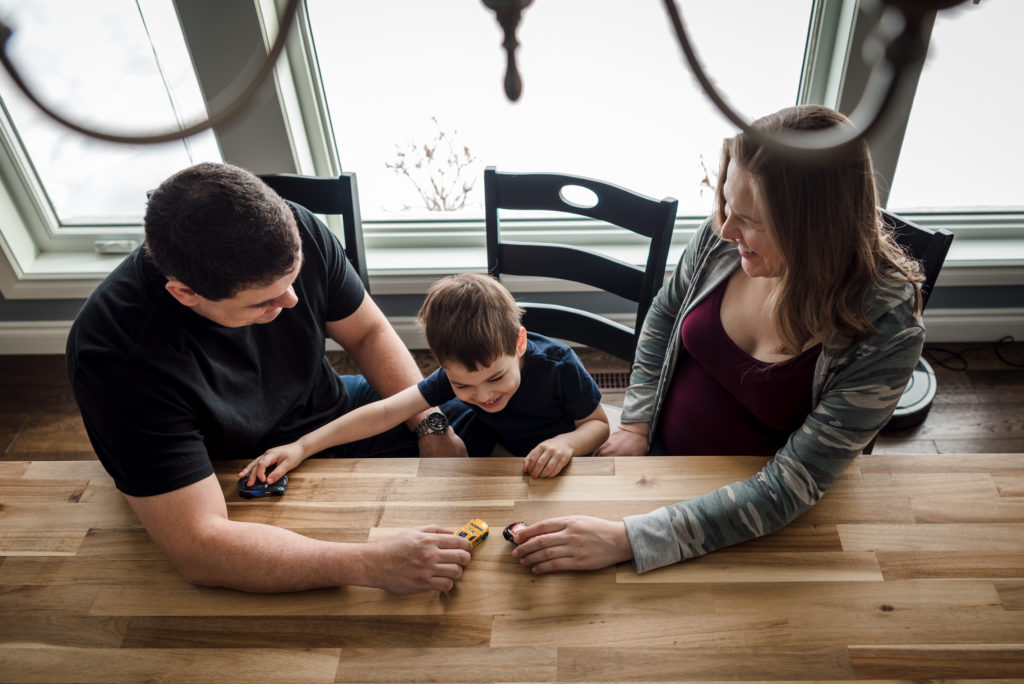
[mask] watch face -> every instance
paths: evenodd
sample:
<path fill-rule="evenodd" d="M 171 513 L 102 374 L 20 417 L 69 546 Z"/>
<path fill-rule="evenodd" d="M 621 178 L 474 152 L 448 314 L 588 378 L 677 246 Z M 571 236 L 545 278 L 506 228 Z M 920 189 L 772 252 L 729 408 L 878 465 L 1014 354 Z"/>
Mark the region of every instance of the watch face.
<path fill-rule="evenodd" d="M 445 415 L 439 412 L 432 412 L 426 416 L 425 423 L 430 430 L 440 432 L 444 431 L 448 425 L 448 421 Z"/>

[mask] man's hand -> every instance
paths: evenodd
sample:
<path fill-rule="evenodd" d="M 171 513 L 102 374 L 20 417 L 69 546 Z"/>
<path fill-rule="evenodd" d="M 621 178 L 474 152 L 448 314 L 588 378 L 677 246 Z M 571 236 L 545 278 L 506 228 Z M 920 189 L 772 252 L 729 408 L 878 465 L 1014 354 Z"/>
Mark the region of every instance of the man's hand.
<path fill-rule="evenodd" d="M 570 516 L 540 521 L 518 531 L 515 536 L 518 545 L 513 552 L 514 557 L 537 574 L 565 570 L 590 570 L 603 568 L 631 559 L 633 555 L 624 523 L 584 516 Z"/>
<path fill-rule="evenodd" d="M 463 568 L 470 563 L 472 545 L 467 539 L 455 535 L 454 531 L 434 526 L 428 526 L 417 529 L 404 531 L 392 537 L 368 545 L 366 557 L 372 564 L 367 570 L 371 581 L 367 584 L 392 592 L 405 594 L 424 591 L 449 591 L 454 585 L 454 581 L 462 576 Z"/>
<path fill-rule="evenodd" d="M 419 456 L 423 458 L 437 458 L 444 457 L 451 458 L 468 457 L 467 449 L 462 439 L 449 427 L 443 433 L 426 435 L 418 440 Z"/>

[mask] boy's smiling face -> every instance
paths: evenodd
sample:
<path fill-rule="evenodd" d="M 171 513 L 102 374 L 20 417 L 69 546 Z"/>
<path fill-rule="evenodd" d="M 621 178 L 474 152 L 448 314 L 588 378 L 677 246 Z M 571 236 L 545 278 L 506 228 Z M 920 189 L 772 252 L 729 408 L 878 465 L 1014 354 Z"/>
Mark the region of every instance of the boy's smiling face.
<path fill-rule="evenodd" d="M 457 398 L 469 404 L 475 405 L 490 413 L 495 413 L 503 410 L 520 386 L 523 358 L 526 348 L 526 330 L 521 328 L 516 348 L 516 353 L 512 355 L 501 355 L 488 366 L 471 371 L 459 362 L 451 360 L 442 364 Z"/>

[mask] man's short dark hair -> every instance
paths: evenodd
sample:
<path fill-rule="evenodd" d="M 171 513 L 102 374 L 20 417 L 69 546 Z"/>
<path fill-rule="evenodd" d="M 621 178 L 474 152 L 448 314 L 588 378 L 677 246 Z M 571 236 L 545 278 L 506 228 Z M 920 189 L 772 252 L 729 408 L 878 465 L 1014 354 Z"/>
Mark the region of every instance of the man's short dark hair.
<path fill-rule="evenodd" d="M 163 275 L 177 279 L 206 299 L 219 300 L 232 297 L 243 289 L 267 285 L 291 272 L 301 258 L 301 243 L 294 214 L 284 200 L 252 173 L 228 164 L 202 163 L 176 173 L 161 184 L 150 196 L 144 220 L 146 254 Z"/>

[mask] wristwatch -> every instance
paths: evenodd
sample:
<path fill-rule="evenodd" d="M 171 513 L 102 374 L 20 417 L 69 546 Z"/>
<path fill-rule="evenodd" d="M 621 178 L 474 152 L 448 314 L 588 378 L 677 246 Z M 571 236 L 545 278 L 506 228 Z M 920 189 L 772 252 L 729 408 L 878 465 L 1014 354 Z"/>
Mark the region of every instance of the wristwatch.
<path fill-rule="evenodd" d="M 433 411 L 426 416 L 415 428 L 415 434 L 420 438 L 432 434 L 441 434 L 448 428 L 449 424 L 447 417 L 441 411 Z"/>

